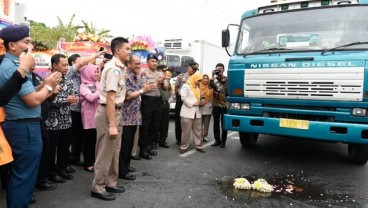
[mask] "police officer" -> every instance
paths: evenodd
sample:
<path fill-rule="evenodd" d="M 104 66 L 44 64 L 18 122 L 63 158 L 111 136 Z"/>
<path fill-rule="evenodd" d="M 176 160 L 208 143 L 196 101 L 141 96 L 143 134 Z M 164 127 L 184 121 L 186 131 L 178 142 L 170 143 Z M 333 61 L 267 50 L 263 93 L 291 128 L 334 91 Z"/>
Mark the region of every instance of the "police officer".
<path fill-rule="evenodd" d="M 106 64 L 101 76 L 100 85 L 100 91 L 99 95 L 100 101 L 100 105 L 97 109 L 95 117 L 97 135 L 96 148 L 96 159 L 94 167 L 94 172 L 95 174 L 92 186 L 91 196 L 97 198 L 104 200 L 114 200 L 115 196 L 114 193 L 122 193 L 126 190 L 122 187 L 117 187 L 119 157 L 121 145 L 122 130 L 121 115 L 122 117 L 121 108 L 126 96 L 125 77 L 126 67 L 123 63 L 129 62 L 130 56 L 130 45 L 128 39 L 121 37 L 116 37 L 111 42 L 111 50 L 113 54 L 113 58 Z"/>
<path fill-rule="evenodd" d="M 176 98 L 175 111 L 175 126 L 176 144 L 179 145 L 181 144 L 181 134 L 182 136 L 181 120 L 180 113 L 183 102 L 181 99 L 180 92 L 182 86 L 186 83 L 190 76 L 194 74 L 198 69 L 199 65 L 194 61 L 193 61 L 188 64 L 188 68 L 186 73 L 179 74 L 177 77 L 175 84 L 175 94 Z"/>
<path fill-rule="evenodd" d="M 10 177 L 7 189 L 7 207 L 27 207 L 31 200 L 33 191 L 35 187 L 36 180 L 42 149 L 41 131 L 40 126 L 41 115 L 40 104 L 50 95 L 57 84 L 57 80 L 61 77 L 61 73 L 55 73 L 51 75 L 46 79 L 41 87 L 36 90 L 32 83 L 29 72 L 34 63 L 25 65 L 19 65 L 19 56 L 26 50 L 28 50 L 27 55 L 31 53 L 32 47 L 29 35 L 29 28 L 26 26 L 13 25 L 3 29 L 0 32 L 0 38 L 3 39 L 6 52 L 4 59 L 0 66 L 0 87 L 4 85 L 14 72 L 19 68 L 27 72 L 28 80 L 22 86 L 17 95 L 13 97 L 5 107 L 6 119 L 2 126 L 5 135 L 13 151 L 14 160 L 10 165 Z"/>
<path fill-rule="evenodd" d="M 158 59 L 155 54 L 149 53 L 147 57 L 147 63 L 148 69 L 144 69 L 139 76 L 141 84 L 151 84 L 156 85 L 155 90 L 148 92 L 142 92 L 141 98 L 142 98 L 141 106 L 142 120 L 142 128 L 140 128 L 140 157 L 148 160 L 152 158 L 151 155 L 157 155 L 156 151 L 152 149 L 153 142 L 158 138 L 158 134 L 160 126 L 161 116 L 160 103 L 161 105 L 161 97 L 160 88 L 165 90 L 167 89 L 164 83 L 164 76 L 159 76 L 163 73 L 157 71 L 157 65 Z"/>

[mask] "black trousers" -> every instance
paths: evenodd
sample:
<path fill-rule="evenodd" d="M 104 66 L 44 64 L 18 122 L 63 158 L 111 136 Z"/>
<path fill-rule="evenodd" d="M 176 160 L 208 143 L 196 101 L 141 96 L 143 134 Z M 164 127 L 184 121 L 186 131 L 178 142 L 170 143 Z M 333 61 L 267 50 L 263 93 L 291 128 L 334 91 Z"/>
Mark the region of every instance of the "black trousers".
<path fill-rule="evenodd" d="M 163 102 L 160 104 L 161 110 L 161 123 L 160 128 L 159 143 L 165 143 L 168 136 L 169 122 L 169 114 L 170 106 L 168 102 L 166 101 L 167 102 Z"/>
<path fill-rule="evenodd" d="M 159 97 L 146 96 L 142 96 L 141 108 L 142 118 L 142 125 L 140 129 L 140 146 L 141 150 L 145 151 L 146 148 L 153 144 L 153 143 L 158 137 L 161 119 L 161 112 L 160 103 L 161 98 Z"/>
<path fill-rule="evenodd" d="M 45 122 L 41 122 L 41 136 L 43 144 L 42 154 L 38 172 L 37 180 L 36 184 L 41 184 L 45 182 L 47 180 L 49 172 L 50 150 L 50 145 L 49 136 Z"/>
<path fill-rule="evenodd" d="M 83 151 L 84 163 L 84 167 L 89 167 L 94 165 L 95 161 L 95 149 L 96 143 L 97 133 L 96 129 L 84 129 L 84 138 Z"/>
<path fill-rule="evenodd" d="M 83 147 L 84 141 L 83 142 L 84 138 L 83 134 L 84 132 L 82 121 L 81 113 L 76 111 L 71 111 L 72 121 L 71 138 L 72 136 L 71 143 L 71 151 L 70 158 L 71 162 L 79 162 Z"/>
<path fill-rule="evenodd" d="M 71 128 L 63 130 L 48 130 L 50 141 L 50 152 L 49 175 L 56 175 L 58 171 L 64 171 L 69 163 L 70 156 L 69 153 L 69 149 L 71 138 L 70 133 L 71 135 Z"/>
<path fill-rule="evenodd" d="M 133 146 L 135 133 L 137 129 L 137 126 L 123 126 L 122 140 L 121 144 L 121 148 L 119 160 L 119 175 L 127 175 L 125 174 L 129 173 L 128 168 L 129 166 L 130 168 L 131 154 Z"/>
<path fill-rule="evenodd" d="M 227 138 L 227 131 L 225 130 L 224 129 L 223 121 L 224 115 L 225 114 L 227 113 L 227 109 L 222 107 L 215 107 L 214 105 L 212 113 L 213 115 L 213 129 L 215 140 L 216 142 L 220 142 L 225 143 Z M 221 123 L 221 128 L 220 127 L 220 121 Z M 221 130 L 221 133 L 220 132 L 220 128 Z M 220 135 L 220 133 L 221 134 L 221 138 Z"/>
<path fill-rule="evenodd" d="M 181 133 L 182 135 L 181 120 L 180 113 L 182 105 L 183 105 L 183 101 L 181 100 L 181 96 L 177 94 L 176 96 L 175 113 L 175 131 L 176 141 L 180 143 L 181 143 Z"/>

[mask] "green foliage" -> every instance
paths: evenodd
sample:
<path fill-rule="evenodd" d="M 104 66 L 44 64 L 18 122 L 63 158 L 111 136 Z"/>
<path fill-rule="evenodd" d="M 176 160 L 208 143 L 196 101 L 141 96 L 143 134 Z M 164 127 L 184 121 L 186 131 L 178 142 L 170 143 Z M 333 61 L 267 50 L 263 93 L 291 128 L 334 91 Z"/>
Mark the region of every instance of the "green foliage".
<path fill-rule="evenodd" d="M 91 22 L 89 26 L 88 22 L 82 21 L 83 26 L 76 25 L 75 26 L 73 22 L 75 17 L 74 13 L 66 25 L 60 18 L 61 17 L 57 17 L 58 23 L 57 27 L 48 27 L 43 23 L 30 20 L 30 30 L 33 44 L 36 50 L 47 50 L 52 48 L 56 48 L 57 42 L 62 38 L 67 42 L 72 42 L 77 34 L 79 28 L 84 28 L 87 33 L 93 34 L 97 34 L 104 37 L 113 37 L 108 34 L 111 30 L 98 30 Z"/>

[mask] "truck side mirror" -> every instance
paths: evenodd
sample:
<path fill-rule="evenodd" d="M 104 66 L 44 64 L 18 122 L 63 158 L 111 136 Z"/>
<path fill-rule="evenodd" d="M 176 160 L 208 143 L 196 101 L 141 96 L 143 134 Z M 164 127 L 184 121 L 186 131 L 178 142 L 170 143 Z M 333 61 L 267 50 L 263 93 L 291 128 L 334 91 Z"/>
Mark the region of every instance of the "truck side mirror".
<path fill-rule="evenodd" d="M 222 31 L 222 47 L 226 48 L 227 47 L 229 46 L 230 38 L 230 34 L 229 29 L 225 29 L 223 30 Z"/>

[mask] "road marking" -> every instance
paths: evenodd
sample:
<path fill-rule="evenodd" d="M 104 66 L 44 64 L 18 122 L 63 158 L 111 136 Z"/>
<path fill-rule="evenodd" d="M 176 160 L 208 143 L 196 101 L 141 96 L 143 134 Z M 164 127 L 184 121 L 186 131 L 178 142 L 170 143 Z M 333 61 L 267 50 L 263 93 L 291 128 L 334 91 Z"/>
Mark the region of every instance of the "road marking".
<path fill-rule="evenodd" d="M 179 155 L 181 157 L 186 157 L 195 153 L 196 152 L 198 151 L 196 149 L 192 149 L 194 150 L 191 150 Z M 202 145 L 202 148 L 205 148 L 209 146 L 215 142 L 213 141 L 214 142 L 209 142 L 204 145 Z M 229 133 L 227 137 L 229 138 L 236 134 L 237 133 L 239 132 L 232 132 L 230 133 Z M 231 139 L 233 139 L 232 137 Z"/>

